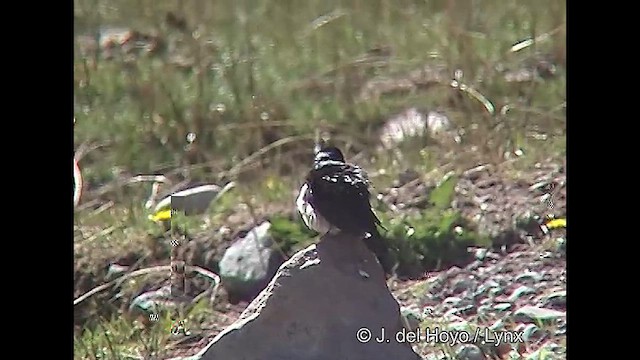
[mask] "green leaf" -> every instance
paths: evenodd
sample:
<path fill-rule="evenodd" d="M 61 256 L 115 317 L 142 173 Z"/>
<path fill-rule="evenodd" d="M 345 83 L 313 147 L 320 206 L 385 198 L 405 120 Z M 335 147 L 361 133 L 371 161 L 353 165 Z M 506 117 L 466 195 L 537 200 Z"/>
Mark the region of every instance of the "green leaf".
<path fill-rule="evenodd" d="M 450 232 L 450 231 L 455 223 L 455 222 L 459 220 L 459 214 L 455 211 L 450 210 L 448 211 L 444 211 L 442 215 L 442 219 L 440 221 L 439 227 L 439 231 L 444 232 Z"/>
<path fill-rule="evenodd" d="M 451 175 L 443 181 L 430 193 L 429 198 L 430 202 L 438 209 L 444 209 L 448 208 L 453 200 L 455 193 L 455 187 L 458 181 L 458 177 L 454 175 Z"/>

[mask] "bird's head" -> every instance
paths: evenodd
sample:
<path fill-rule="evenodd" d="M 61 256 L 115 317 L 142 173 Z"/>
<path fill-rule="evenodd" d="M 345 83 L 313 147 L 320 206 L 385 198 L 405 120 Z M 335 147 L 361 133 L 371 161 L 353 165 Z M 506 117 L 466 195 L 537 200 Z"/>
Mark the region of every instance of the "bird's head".
<path fill-rule="evenodd" d="M 330 161 L 339 162 L 344 162 L 344 156 L 340 149 L 336 147 L 325 147 L 320 150 L 315 156 L 314 160 L 314 164 L 318 164 L 324 162 Z"/>

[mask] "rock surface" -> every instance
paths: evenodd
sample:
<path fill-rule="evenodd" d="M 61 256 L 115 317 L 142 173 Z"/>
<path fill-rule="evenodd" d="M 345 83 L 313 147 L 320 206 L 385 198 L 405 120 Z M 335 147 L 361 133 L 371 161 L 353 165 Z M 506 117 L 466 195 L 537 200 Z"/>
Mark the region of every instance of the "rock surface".
<path fill-rule="evenodd" d="M 441 271 L 429 273 L 427 277 L 407 287 L 408 282 L 396 283 L 391 281 L 389 285 L 403 307 L 412 306 L 418 316 L 414 321 L 429 327 L 439 326 L 454 330 L 460 324 L 471 328 L 488 329 L 492 331 L 505 331 L 521 334 L 517 341 L 506 344 L 500 349 L 493 345 L 474 344 L 487 354 L 501 353 L 507 358 L 540 359 L 565 359 L 566 355 L 564 344 L 566 340 L 566 260 L 563 251 L 547 251 L 556 233 L 539 234 L 533 245 L 525 244 L 511 247 L 507 252 L 487 248 L 484 258 L 461 268 L 453 267 Z M 441 359 L 440 349 L 426 342 L 415 343 L 416 351 L 426 359 Z M 473 359 L 477 352 L 475 347 L 470 344 L 457 344 L 456 352 L 461 359 Z"/>
<path fill-rule="evenodd" d="M 387 287 L 383 271 L 373 255 L 359 239 L 327 235 L 316 245 L 312 245 L 296 254 L 282 265 L 270 283 L 242 314 L 237 321 L 221 333 L 201 352 L 199 358 L 203 360 L 229 359 L 260 360 L 322 360 L 346 359 L 355 360 L 398 359 L 420 359 L 409 344 L 399 343 L 389 335 L 402 329 L 399 306 Z M 363 343 L 357 340 L 356 334 L 360 328 L 369 328 L 372 333 L 372 340 Z M 381 343 L 374 341 L 383 326 L 389 339 Z"/>
<path fill-rule="evenodd" d="M 246 236 L 233 243 L 226 251 L 219 264 L 222 283 L 232 302 L 239 300 L 249 300 L 259 293 L 269 282 L 283 260 L 282 256 L 273 246 L 273 241 L 269 235 L 270 223 L 264 222 L 248 232 Z"/>

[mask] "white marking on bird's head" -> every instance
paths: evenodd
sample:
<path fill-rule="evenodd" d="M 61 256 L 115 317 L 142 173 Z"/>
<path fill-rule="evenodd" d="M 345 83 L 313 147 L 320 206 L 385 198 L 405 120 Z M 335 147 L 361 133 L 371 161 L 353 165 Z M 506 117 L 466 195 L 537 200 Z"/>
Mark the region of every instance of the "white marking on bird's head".
<path fill-rule="evenodd" d="M 315 165 L 321 162 L 334 161 L 344 163 L 344 156 L 340 149 L 333 147 L 325 147 L 318 152 L 315 156 L 314 161 Z"/>

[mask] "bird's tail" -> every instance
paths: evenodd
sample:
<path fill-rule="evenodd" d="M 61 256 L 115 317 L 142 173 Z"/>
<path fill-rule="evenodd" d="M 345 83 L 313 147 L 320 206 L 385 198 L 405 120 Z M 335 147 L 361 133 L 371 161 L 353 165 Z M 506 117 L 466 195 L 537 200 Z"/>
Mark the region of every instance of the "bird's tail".
<path fill-rule="evenodd" d="M 367 237 L 365 237 L 364 241 L 367 248 L 375 254 L 383 269 L 387 274 L 392 274 L 394 268 L 396 264 L 394 257 L 390 250 L 387 242 L 376 228 L 375 230 L 370 232 Z"/>

